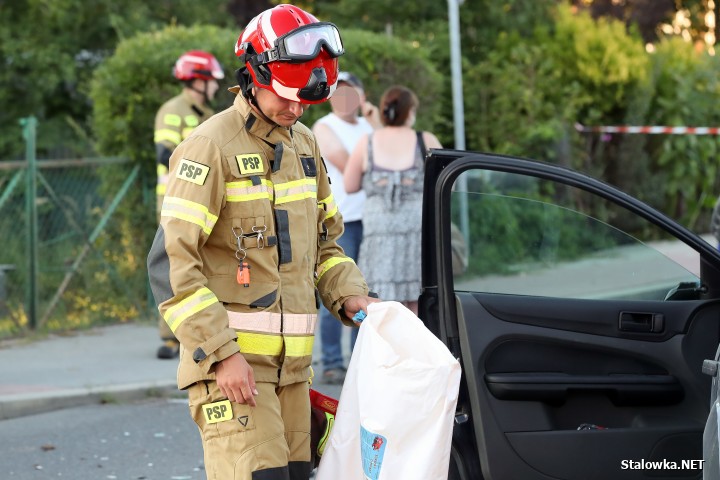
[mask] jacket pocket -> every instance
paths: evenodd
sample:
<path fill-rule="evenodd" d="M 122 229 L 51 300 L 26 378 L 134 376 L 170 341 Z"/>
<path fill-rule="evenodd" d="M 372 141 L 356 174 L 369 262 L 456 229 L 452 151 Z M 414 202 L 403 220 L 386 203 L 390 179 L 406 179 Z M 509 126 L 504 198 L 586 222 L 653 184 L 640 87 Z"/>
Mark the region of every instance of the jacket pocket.
<path fill-rule="evenodd" d="M 264 309 L 272 307 L 277 301 L 278 295 L 278 282 L 268 281 L 268 278 L 259 278 L 253 270 L 260 270 L 253 268 L 252 264 L 249 264 L 250 272 L 250 282 L 248 288 L 238 283 L 235 275 L 215 276 L 208 278 L 208 287 L 222 303 L 248 307 L 252 309 L 259 308 Z"/>
<path fill-rule="evenodd" d="M 212 250 L 217 256 L 212 263 L 223 264 L 225 268 L 207 272 L 208 286 L 222 303 L 241 305 L 251 308 L 268 308 L 276 303 L 278 295 L 279 278 L 278 265 L 278 247 L 272 219 L 261 216 L 248 218 L 227 218 L 217 223 L 223 230 L 221 248 Z M 243 269 L 241 276 L 239 270 L 241 264 Z"/>

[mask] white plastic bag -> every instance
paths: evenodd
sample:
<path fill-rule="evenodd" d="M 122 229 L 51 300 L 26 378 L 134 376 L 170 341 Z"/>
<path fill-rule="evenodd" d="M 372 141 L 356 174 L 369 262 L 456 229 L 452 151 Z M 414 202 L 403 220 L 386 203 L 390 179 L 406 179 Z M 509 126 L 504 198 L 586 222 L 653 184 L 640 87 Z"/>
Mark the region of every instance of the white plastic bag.
<path fill-rule="evenodd" d="M 413 313 L 397 301 L 371 304 L 359 332 L 341 394 L 335 422 L 317 472 L 316 480 L 419 480 L 447 480 L 454 415 L 457 402 L 461 372 L 459 363 L 440 340 L 435 337 Z"/>

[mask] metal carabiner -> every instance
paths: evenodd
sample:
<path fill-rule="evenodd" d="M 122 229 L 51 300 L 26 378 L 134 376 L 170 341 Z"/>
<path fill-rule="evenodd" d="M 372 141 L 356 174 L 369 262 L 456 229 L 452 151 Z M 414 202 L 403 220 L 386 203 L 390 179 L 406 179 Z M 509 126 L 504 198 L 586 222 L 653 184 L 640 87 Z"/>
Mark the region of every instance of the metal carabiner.
<path fill-rule="evenodd" d="M 267 226 L 263 225 L 262 227 L 253 226 L 252 231 L 257 234 L 257 248 L 259 249 L 263 249 L 265 245 L 264 244 L 264 237 L 263 233 L 267 230 Z"/>
<path fill-rule="evenodd" d="M 233 235 L 236 237 L 237 247 L 235 254 L 236 259 L 240 262 L 245 259 L 247 254 L 245 250 L 242 245 L 242 241 L 245 236 L 242 227 L 236 227 L 240 229 L 240 234 L 238 235 L 235 231 L 235 227 L 231 227 Z"/>

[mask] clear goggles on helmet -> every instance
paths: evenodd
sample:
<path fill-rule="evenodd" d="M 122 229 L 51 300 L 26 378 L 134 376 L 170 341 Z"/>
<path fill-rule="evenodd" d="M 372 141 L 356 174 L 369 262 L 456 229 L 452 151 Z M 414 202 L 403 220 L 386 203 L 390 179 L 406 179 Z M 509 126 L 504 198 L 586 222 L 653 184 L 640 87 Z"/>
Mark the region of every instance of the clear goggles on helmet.
<path fill-rule="evenodd" d="M 344 55 L 344 49 L 338 29 L 334 24 L 326 22 L 317 22 L 300 27 L 279 37 L 275 42 L 276 46 L 270 54 L 270 61 L 301 62 L 312 60 L 317 57 L 323 47 L 332 59 Z"/>

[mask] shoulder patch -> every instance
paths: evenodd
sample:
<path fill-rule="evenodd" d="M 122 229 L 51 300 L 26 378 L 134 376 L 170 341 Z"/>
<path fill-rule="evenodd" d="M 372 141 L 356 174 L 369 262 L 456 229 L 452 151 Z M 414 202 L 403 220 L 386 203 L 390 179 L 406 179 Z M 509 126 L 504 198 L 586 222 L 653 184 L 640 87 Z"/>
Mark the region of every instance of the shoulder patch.
<path fill-rule="evenodd" d="M 182 158 L 178 167 L 176 174 L 176 178 L 190 182 L 199 185 L 203 185 L 205 182 L 210 170 L 209 166 L 190 160 Z"/>
<path fill-rule="evenodd" d="M 249 174 L 254 174 L 263 173 L 265 169 L 261 154 L 257 153 L 251 153 L 249 154 L 241 154 L 235 156 L 240 173 L 244 175 Z"/>

